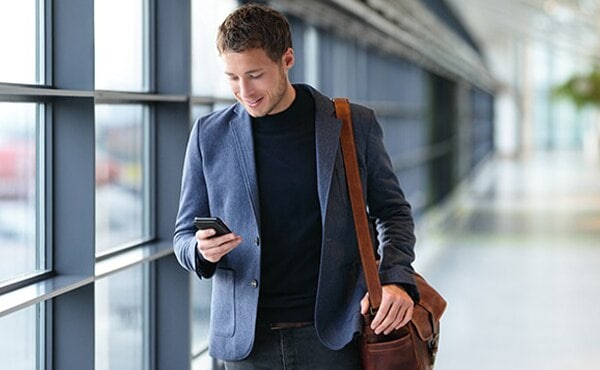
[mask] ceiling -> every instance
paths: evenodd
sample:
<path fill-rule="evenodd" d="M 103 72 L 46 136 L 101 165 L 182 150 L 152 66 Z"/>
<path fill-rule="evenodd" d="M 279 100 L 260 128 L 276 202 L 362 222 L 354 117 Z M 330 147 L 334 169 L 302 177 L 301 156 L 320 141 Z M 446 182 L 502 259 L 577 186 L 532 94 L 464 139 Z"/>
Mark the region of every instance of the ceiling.
<path fill-rule="evenodd" d="M 600 63 L 600 0 L 446 0 L 448 4 L 462 21 L 482 46 L 484 50 L 495 44 L 502 43 L 512 40 L 533 40 L 550 43 L 556 46 L 582 55 L 590 56 Z"/>

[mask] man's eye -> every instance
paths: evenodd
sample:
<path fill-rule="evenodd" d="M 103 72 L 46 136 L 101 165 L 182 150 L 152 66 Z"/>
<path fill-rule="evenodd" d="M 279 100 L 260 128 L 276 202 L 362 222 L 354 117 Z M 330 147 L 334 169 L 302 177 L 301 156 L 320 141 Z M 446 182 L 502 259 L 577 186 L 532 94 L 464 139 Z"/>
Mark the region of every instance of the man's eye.
<path fill-rule="evenodd" d="M 256 79 L 260 78 L 263 74 L 261 73 L 259 74 L 251 74 L 250 77 L 252 79 Z"/>

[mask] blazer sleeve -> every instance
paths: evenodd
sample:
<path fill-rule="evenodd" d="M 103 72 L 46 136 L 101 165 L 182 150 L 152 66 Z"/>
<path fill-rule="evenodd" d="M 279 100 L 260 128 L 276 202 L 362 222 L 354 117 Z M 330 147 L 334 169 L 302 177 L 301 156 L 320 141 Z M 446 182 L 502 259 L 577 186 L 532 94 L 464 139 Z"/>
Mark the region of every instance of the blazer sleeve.
<path fill-rule="evenodd" d="M 378 243 L 378 252 L 380 259 L 380 266 L 379 270 L 382 284 L 397 284 L 403 287 L 416 303 L 419 299 L 419 293 L 414 278 L 414 271 L 412 264 L 415 258 L 414 249 L 415 244 L 414 223 L 411 206 L 406 199 L 394 172 L 392 164 L 383 142 L 383 131 L 372 110 L 368 110 L 368 124 L 361 127 L 366 132 L 360 133 L 366 140 L 365 158 L 366 170 L 366 198 L 369 214 L 375 221 Z"/>
<path fill-rule="evenodd" d="M 193 223 L 194 217 L 199 216 L 208 216 L 210 212 L 208 204 L 208 198 L 203 171 L 200 143 L 200 132 L 202 119 L 198 119 L 191 130 L 186 150 L 184 161 L 178 214 L 176 220 L 173 242 L 174 253 L 178 261 L 186 270 L 194 272 L 201 278 L 209 278 L 214 274 L 217 264 L 204 260 L 197 250 L 197 244 L 195 238 L 196 228 Z"/>

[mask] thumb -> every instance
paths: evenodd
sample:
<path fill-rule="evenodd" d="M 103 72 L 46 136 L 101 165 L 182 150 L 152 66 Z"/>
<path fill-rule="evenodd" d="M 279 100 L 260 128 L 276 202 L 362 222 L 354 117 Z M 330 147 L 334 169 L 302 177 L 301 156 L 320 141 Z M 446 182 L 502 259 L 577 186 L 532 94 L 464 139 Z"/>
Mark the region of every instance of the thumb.
<path fill-rule="evenodd" d="M 370 304 L 368 296 L 368 292 L 367 292 L 361 301 L 360 306 L 361 304 L 361 313 L 364 315 L 368 313 L 368 310 L 370 306 Z"/>

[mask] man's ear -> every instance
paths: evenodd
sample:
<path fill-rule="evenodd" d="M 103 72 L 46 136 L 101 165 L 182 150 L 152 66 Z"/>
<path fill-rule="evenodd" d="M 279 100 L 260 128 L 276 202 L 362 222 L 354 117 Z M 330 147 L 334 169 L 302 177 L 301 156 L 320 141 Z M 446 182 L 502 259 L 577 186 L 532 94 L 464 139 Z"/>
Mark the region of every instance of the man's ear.
<path fill-rule="evenodd" d="M 283 55 L 282 59 L 284 67 L 287 70 L 291 69 L 294 64 L 295 60 L 294 52 L 292 48 L 288 48 Z"/>

